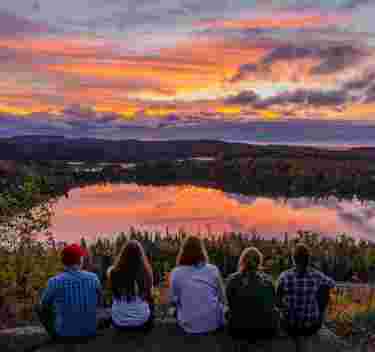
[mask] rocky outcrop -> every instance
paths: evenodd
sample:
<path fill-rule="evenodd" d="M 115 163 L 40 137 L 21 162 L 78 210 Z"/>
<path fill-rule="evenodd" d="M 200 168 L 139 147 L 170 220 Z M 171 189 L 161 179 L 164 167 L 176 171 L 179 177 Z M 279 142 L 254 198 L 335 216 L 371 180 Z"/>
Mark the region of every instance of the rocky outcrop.
<path fill-rule="evenodd" d="M 28 326 L 30 327 L 25 327 L 13 329 L 3 330 L 0 331 L 0 352 L 31 352 L 49 341 L 49 338 L 45 331 L 42 327 L 36 326 Z"/>
<path fill-rule="evenodd" d="M 180 330 L 172 319 L 158 321 L 152 332 L 146 335 L 140 334 L 118 333 L 110 328 L 101 330 L 96 338 L 84 344 L 66 345 L 51 343 L 42 327 L 29 327 L 0 331 L 0 352 L 57 352 L 61 351 L 74 352 L 94 352 L 98 351 L 119 352 L 127 351 L 138 352 L 152 351 L 159 352 L 192 352 L 228 352 L 237 350 L 238 344 L 223 332 L 201 336 L 187 336 Z M 313 351 L 325 352 L 334 351 L 348 351 L 352 349 L 333 334 L 327 329 L 323 328 L 313 339 Z M 241 350 L 249 350 L 258 352 L 265 351 L 287 351 L 294 352 L 295 348 L 292 341 L 286 336 L 281 336 L 268 341 L 262 342 L 252 346 Z"/>

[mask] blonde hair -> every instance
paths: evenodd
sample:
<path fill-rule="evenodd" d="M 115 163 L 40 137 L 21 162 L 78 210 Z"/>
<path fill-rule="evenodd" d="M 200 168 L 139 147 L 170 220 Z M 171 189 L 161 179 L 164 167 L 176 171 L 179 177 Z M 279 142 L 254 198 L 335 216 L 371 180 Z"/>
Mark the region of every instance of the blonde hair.
<path fill-rule="evenodd" d="M 263 254 L 255 247 L 249 247 L 245 249 L 241 253 L 238 264 L 238 269 L 240 272 L 253 271 L 254 271 L 262 267 L 263 263 Z"/>

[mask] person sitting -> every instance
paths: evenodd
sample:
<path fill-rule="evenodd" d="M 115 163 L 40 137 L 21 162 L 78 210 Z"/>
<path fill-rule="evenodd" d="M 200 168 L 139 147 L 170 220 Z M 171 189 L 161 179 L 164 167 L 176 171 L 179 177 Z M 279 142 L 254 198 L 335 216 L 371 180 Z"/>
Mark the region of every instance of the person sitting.
<path fill-rule="evenodd" d="M 138 331 L 146 332 L 150 331 L 153 326 L 153 300 L 152 296 L 153 282 L 153 274 L 152 269 L 143 248 L 139 242 L 135 240 L 131 240 L 122 249 L 113 267 L 108 268 L 108 282 L 113 294 L 113 300 L 111 313 L 112 321 L 112 325 L 119 330 L 126 331 Z"/>
<path fill-rule="evenodd" d="M 257 248 L 253 247 L 249 247 L 244 250 L 239 258 L 238 271 L 230 276 L 227 283 L 226 293 L 229 307 L 228 318 L 228 332 L 233 338 L 244 339 L 254 342 L 259 339 L 266 339 L 275 336 L 278 330 L 279 315 L 276 306 L 276 291 L 274 287 L 270 276 L 260 271 L 263 261 L 263 256 Z"/>
<path fill-rule="evenodd" d="M 217 267 L 208 263 L 209 259 L 204 245 L 201 239 L 192 235 L 184 241 L 177 258 L 177 265 L 170 274 L 170 298 L 172 302 L 176 307 L 178 324 L 186 333 L 197 334 L 201 334 L 213 332 L 223 327 L 224 323 L 224 304 L 226 303 L 225 292 L 220 273 Z"/>
<path fill-rule="evenodd" d="M 321 328 L 324 317 L 324 311 L 328 303 L 329 291 L 335 286 L 335 282 L 321 272 L 310 267 L 310 250 L 305 244 L 298 244 L 295 248 L 293 257 L 295 266 L 291 269 L 282 273 L 279 278 L 277 292 L 278 300 L 283 312 L 282 324 L 289 335 L 295 340 L 297 352 L 311 349 L 311 337 Z"/>
<path fill-rule="evenodd" d="M 49 279 L 47 287 L 42 294 L 40 303 L 37 312 L 42 323 L 51 337 L 55 339 L 84 338 L 91 337 L 96 335 L 96 308 L 102 296 L 102 290 L 100 282 L 98 278 L 95 274 L 81 270 L 83 256 L 87 256 L 87 252 L 78 245 L 74 244 L 65 246 L 60 257 L 65 268 L 63 272 Z"/>

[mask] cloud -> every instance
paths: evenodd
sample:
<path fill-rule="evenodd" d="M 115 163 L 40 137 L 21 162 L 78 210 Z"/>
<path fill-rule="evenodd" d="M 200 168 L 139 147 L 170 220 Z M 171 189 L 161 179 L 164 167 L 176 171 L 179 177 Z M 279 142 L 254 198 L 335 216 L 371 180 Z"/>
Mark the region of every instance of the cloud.
<path fill-rule="evenodd" d="M 324 27 L 342 22 L 345 18 L 344 16 L 330 15 L 324 16 L 320 14 L 312 13 L 307 15 L 294 12 L 279 11 L 279 14 L 273 14 L 268 17 L 262 16 L 251 16 L 247 19 L 214 19 L 197 21 L 194 25 L 199 28 L 216 29 L 228 29 L 232 30 L 235 29 L 239 30 L 254 29 L 268 30 L 283 29 L 308 28 Z"/>
<path fill-rule="evenodd" d="M 348 97 L 346 92 L 341 90 L 324 91 L 312 90 L 306 90 L 300 89 L 295 91 L 289 92 L 285 92 L 273 97 L 258 102 L 254 105 L 259 108 L 263 108 L 268 107 L 274 105 L 282 105 L 290 103 L 297 104 L 304 104 L 318 106 L 335 106 L 343 104 L 347 101 Z"/>
<path fill-rule="evenodd" d="M 373 69 L 367 69 L 358 78 L 352 79 L 344 83 L 343 88 L 350 91 L 355 90 L 361 90 L 366 88 L 374 82 L 375 82 L 375 70 Z"/>
<path fill-rule="evenodd" d="M 367 5 L 371 3 L 373 1 L 371 0 L 351 0 L 344 6 L 345 8 L 354 9 L 358 7 L 363 5 Z"/>
<path fill-rule="evenodd" d="M 342 87 L 347 93 L 347 94 L 351 96 L 353 101 L 364 103 L 364 104 L 375 103 L 375 71 L 373 67 L 372 67 L 365 70 L 362 74 L 343 83 Z"/>
<path fill-rule="evenodd" d="M 367 103 L 375 103 L 375 83 L 373 83 L 366 91 L 366 97 L 364 102 Z"/>
<path fill-rule="evenodd" d="M 247 75 L 250 73 L 256 73 L 258 70 L 258 65 L 256 64 L 241 64 L 237 72 L 230 80 L 231 83 L 233 83 L 246 79 Z"/>
<path fill-rule="evenodd" d="M 240 92 L 236 95 L 232 95 L 225 99 L 225 103 L 228 104 L 232 104 L 237 105 L 235 104 L 243 105 L 255 103 L 259 98 L 257 94 L 252 91 L 248 90 Z"/>
<path fill-rule="evenodd" d="M 358 64 L 363 59 L 368 55 L 365 52 L 359 49 L 353 47 L 349 45 L 343 45 L 339 46 L 335 46 L 331 48 L 320 50 L 320 56 L 322 59 L 322 63 L 319 65 L 313 68 L 311 73 L 321 75 L 330 74 Z"/>
<path fill-rule="evenodd" d="M 278 61 L 303 59 L 307 57 L 315 57 L 319 54 L 314 50 L 312 48 L 298 47 L 291 45 L 287 45 L 275 49 L 268 55 L 263 59 L 260 65 L 265 66 L 271 65 L 275 62 Z"/>
<path fill-rule="evenodd" d="M 307 43 L 306 46 L 297 46 L 293 44 L 282 45 L 274 49 L 257 63 L 248 63 L 240 65 L 235 75 L 229 80 L 232 84 L 247 79 L 250 74 L 251 79 L 255 77 L 272 79 L 267 74 L 275 74 L 280 76 L 279 70 L 273 71 L 273 66 L 279 63 L 287 63 L 290 68 L 306 59 L 310 66 L 307 72 L 311 77 L 316 76 L 326 76 L 338 73 L 344 69 L 353 67 L 358 64 L 364 59 L 370 55 L 367 51 L 352 46 L 348 44 L 331 44 L 324 49 L 324 43 Z M 296 69 L 295 76 L 301 74 L 301 70 Z"/>
<path fill-rule="evenodd" d="M 0 37 L 10 37 L 22 35 L 38 34 L 45 33 L 53 32 L 51 27 L 45 23 L 34 22 L 18 15 L 5 10 L 0 10 Z"/>

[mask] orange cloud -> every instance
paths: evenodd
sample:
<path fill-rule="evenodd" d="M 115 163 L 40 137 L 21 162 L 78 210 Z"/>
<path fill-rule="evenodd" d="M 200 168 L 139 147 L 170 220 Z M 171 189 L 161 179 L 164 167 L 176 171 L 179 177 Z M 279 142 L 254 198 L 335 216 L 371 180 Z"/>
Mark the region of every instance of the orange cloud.
<path fill-rule="evenodd" d="M 180 99 L 194 95 L 197 91 L 209 94 L 210 90 L 220 91 L 224 81 L 235 73 L 238 66 L 245 62 L 258 62 L 270 49 L 266 47 L 259 46 L 255 43 L 251 45 L 244 45 L 240 41 L 208 40 L 199 40 L 179 44 L 174 48 L 162 49 L 158 56 L 153 57 L 131 56 L 110 60 L 104 63 L 100 62 L 79 62 L 56 64 L 51 64 L 47 68 L 50 73 L 61 73 L 67 77 L 74 76 L 83 78 L 88 77 L 98 80 L 102 79 L 120 81 L 125 81 L 141 79 L 150 83 L 151 89 L 144 88 L 134 92 L 130 89 L 129 93 L 132 98 L 143 97 L 168 100 L 175 98 Z M 152 84 L 162 87 L 167 91 L 165 93 L 152 88 Z"/>
<path fill-rule="evenodd" d="M 235 115 L 241 113 L 242 108 L 240 106 L 236 106 L 230 105 L 232 106 L 221 106 L 216 108 L 216 112 L 219 113 L 221 113 L 225 115 Z"/>
<path fill-rule="evenodd" d="M 286 16 L 276 14 L 271 17 L 256 18 L 232 20 L 205 20 L 194 23 L 196 27 L 213 28 L 219 29 L 221 28 L 228 29 L 255 29 L 259 28 L 284 29 L 320 27 L 340 23 L 342 23 L 348 19 L 346 16 L 330 15 L 332 16 L 312 15 L 303 15 L 297 14 Z"/>

